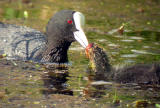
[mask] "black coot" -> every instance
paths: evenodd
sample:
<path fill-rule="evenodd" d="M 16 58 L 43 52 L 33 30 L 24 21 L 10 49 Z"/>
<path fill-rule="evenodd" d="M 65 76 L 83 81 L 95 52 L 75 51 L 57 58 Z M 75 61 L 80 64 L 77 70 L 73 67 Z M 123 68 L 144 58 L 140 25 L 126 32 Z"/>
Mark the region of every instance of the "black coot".
<path fill-rule="evenodd" d="M 83 31 L 82 27 L 84 24 L 84 20 L 85 22 L 84 16 L 82 13 L 70 10 L 63 10 L 61 11 L 56 13 L 50 20 L 47 25 L 46 31 L 46 35 L 37 30 L 26 27 L 19 26 L 8 24 L 0 23 L 0 41 L 1 39 L 0 46 L 0 54 L 7 54 L 7 57 L 10 58 L 24 60 L 31 60 L 41 62 L 61 63 L 65 63 L 68 62 L 67 52 L 69 47 L 71 43 L 77 40 L 85 49 L 88 44 L 88 42 L 86 37 Z"/>

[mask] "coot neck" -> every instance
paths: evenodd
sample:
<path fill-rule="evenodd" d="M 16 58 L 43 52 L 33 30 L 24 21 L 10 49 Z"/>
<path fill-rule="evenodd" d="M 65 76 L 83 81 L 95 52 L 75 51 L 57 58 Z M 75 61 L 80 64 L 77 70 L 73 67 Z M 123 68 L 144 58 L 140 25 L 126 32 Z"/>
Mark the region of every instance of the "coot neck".
<path fill-rule="evenodd" d="M 68 58 L 67 53 L 68 49 L 71 44 L 71 42 L 63 41 L 54 41 L 53 43 L 51 42 L 47 43 L 46 51 L 44 52 L 43 57 L 41 61 L 44 62 L 56 63 L 60 64 L 62 63 L 66 63 L 68 62 Z"/>

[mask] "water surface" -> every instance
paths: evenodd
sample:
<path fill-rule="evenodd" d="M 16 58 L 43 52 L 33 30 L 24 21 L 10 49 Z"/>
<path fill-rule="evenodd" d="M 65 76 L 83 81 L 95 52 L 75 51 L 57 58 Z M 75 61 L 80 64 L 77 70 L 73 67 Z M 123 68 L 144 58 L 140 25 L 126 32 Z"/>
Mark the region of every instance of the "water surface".
<path fill-rule="evenodd" d="M 160 61 L 160 10 L 160 2 L 157 0 L 136 0 L 132 1 L 122 0 L 103 0 L 99 1 L 93 0 L 40 0 L 2 0 L 0 3 L 0 21 L 2 22 L 26 26 L 45 32 L 45 27 L 50 17 L 59 10 L 66 9 L 73 9 L 82 12 L 86 17 L 86 24 L 85 31 L 89 41 L 97 43 L 100 47 L 104 49 L 108 55 L 112 65 L 126 64 L 126 63 L 130 65 L 138 63 L 150 63 Z M 77 107 L 96 108 L 116 107 L 118 106 L 122 108 L 129 107 L 136 107 L 136 105 L 141 105 L 158 106 L 160 102 L 159 86 L 149 86 L 133 84 L 129 84 L 123 85 L 112 82 L 92 82 L 92 76 L 87 74 L 89 60 L 85 56 L 84 51 L 78 43 L 73 43 L 68 53 L 69 60 L 72 65 L 64 69 L 65 73 L 56 74 L 56 78 L 60 79 L 56 86 L 49 80 L 55 77 L 48 77 L 45 70 L 45 66 L 31 62 L 13 61 L 7 61 L 2 57 L 0 61 L 0 106 L 7 108 L 13 107 L 20 108 L 26 107 L 39 108 L 48 108 L 52 107 L 63 108 Z M 123 24 L 124 26 L 123 34 L 117 31 Z"/>

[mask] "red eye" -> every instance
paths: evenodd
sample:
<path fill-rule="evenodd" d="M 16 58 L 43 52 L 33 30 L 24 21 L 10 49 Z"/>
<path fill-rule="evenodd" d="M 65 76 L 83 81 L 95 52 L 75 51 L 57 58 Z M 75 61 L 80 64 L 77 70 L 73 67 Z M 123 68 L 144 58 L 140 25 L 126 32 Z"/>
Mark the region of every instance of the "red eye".
<path fill-rule="evenodd" d="M 72 20 L 68 20 L 68 23 L 71 24 L 72 24 Z"/>

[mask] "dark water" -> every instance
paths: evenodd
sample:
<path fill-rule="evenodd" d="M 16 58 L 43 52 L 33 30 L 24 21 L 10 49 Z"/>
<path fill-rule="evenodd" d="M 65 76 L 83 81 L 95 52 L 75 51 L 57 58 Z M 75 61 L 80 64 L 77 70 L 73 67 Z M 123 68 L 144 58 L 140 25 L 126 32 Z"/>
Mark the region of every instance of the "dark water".
<path fill-rule="evenodd" d="M 0 21 L 3 22 L 20 25 L 25 25 L 37 29 L 41 31 L 45 31 L 45 26 L 50 17 L 56 12 L 62 9 L 73 9 L 82 12 L 86 17 L 86 24 L 85 31 L 89 41 L 96 43 L 109 55 L 110 62 L 113 66 L 130 65 L 138 63 L 152 63 L 160 60 L 160 30 L 159 32 L 160 24 L 160 2 L 157 0 L 142 0 L 140 1 L 136 0 L 132 1 L 122 0 L 103 0 L 99 1 L 93 0 L 84 0 L 80 1 L 76 0 L 60 0 L 62 1 L 54 0 L 55 1 L 49 0 L 0 0 Z M 0 107 L 5 108 L 31 108 L 49 108 L 53 107 L 62 108 L 66 107 L 67 108 L 74 107 L 79 108 L 83 107 L 88 108 L 94 108 L 119 107 L 123 108 L 128 107 L 155 107 L 160 108 L 160 87 L 156 85 L 132 84 L 118 84 L 113 82 L 93 81 L 93 76 L 87 73 L 89 60 L 85 56 L 84 51 L 78 43 L 73 43 L 68 54 L 71 65 L 58 68 L 54 68 L 54 74 L 49 70 L 54 67 L 47 67 L 47 66 L 30 62 L 14 61 L 7 61 L 2 57 L 0 60 Z M 120 26 L 124 26 L 121 33 L 119 30 Z"/>

